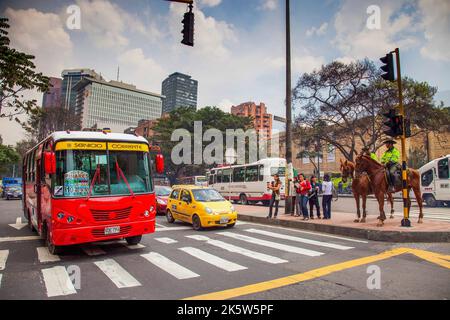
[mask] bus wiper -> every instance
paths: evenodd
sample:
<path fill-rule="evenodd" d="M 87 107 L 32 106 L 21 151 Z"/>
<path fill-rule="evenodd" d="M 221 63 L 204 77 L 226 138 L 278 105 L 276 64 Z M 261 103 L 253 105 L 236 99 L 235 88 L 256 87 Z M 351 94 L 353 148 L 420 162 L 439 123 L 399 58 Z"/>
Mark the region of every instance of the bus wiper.
<path fill-rule="evenodd" d="M 133 191 L 128 182 L 122 170 L 118 164 L 117 158 L 115 163 L 116 169 L 117 175 L 118 173 L 118 183 L 120 180 L 120 176 L 121 176 L 130 192 L 130 193 L 133 197 L 135 196 Z"/>
<path fill-rule="evenodd" d="M 94 184 L 95 184 L 96 180 L 100 178 L 100 165 L 98 164 L 96 168 L 95 173 L 90 183 L 90 187 L 86 200 L 87 202 L 91 196 Z"/>

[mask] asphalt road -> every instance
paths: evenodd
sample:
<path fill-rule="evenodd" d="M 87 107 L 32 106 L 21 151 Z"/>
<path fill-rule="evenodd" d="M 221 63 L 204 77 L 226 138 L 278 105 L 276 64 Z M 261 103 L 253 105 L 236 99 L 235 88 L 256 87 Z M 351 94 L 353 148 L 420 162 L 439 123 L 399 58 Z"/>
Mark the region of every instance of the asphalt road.
<path fill-rule="evenodd" d="M 17 218 L 21 216 L 20 201 L 0 200 L 0 299 L 179 299 L 193 297 L 226 299 L 450 299 L 450 268 L 449 264 L 450 244 L 398 244 L 373 242 L 248 223 L 239 223 L 232 229 L 213 229 L 196 232 L 184 223 L 167 224 L 164 217 L 157 217 L 157 232 L 143 237 L 142 246 L 130 247 L 123 241 L 69 247 L 61 256 L 50 256 L 39 239 L 25 226 L 19 230 L 9 225 L 21 226 Z M 403 254 L 400 248 L 413 248 L 422 250 L 421 257 L 407 252 Z M 436 253 L 446 255 L 436 259 Z M 368 277 L 373 286 L 368 288 Z"/>

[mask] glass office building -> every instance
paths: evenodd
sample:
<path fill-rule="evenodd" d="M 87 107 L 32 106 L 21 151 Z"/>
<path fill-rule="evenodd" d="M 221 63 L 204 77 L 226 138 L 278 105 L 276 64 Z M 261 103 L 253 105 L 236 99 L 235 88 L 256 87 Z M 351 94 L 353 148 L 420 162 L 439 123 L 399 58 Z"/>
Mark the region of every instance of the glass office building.
<path fill-rule="evenodd" d="M 198 81 L 191 78 L 191 76 L 176 72 L 170 75 L 162 83 L 162 95 L 165 97 L 163 101 L 162 109 L 163 113 L 169 112 L 173 110 L 178 107 L 189 106 L 197 108 L 197 101 Z"/>
<path fill-rule="evenodd" d="M 93 70 L 85 68 L 80 69 L 69 69 L 63 70 L 61 75 L 63 79 L 61 87 L 61 98 L 62 104 L 64 108 L 70 110 L 74 110 L 76 102 L 76 98 L 77 94 L 76 90 L 74 90 L 75 85 L 82 79 L 86 77 L 95 78 L 93 79 L 103 80 L 102 77 Z"/>
<path fill-rule="evenodd" d="M 129 127 L 136 126 L 139 120 L 144 119 L 156 119 L 161 117 L 162 105 L 162 96 L 158 94 L 148 92 L 136 89 L 136 86 L 115 81 L 106 81 L 89 78 L 85 78 L 78 82 L 74 88 L 77 92 L 75 113 L 81 117 L 81 128 L 89 128 L 93 127 L 102 128 L 108 127 L 114 132 L 122 132 Z"/>

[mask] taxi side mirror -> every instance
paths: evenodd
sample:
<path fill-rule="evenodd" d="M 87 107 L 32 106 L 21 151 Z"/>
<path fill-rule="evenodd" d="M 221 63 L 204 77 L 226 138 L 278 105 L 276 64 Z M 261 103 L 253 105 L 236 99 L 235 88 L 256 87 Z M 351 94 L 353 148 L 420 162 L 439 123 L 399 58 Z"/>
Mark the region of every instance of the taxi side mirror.
<path fill-rule="evenodd" d="M 45 151 L 44 154 L 44 169 L 46 174 L 55 174 L 56 172 L 56 156 L 54 152 L 49 151 Z"/>

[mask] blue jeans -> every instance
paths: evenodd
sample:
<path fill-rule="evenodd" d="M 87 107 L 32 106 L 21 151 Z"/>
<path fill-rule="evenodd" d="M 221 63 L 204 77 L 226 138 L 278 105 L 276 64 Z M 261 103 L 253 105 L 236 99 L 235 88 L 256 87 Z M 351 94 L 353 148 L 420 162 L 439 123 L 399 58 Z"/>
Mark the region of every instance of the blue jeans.
<path fill-rule="evenodd" d="M 326 218 L 330 219 L 331 217 L 331 205 L 332 195 L 323 195 L 322 203 L 323 211 L 324 218 Z"/>
<path fill-rule="evenodd" d="M 308 217 L 308 210 L 307 206 L 308 202 L 308 197 L 307 195 L 303 195 L 297 194 L 296 199 L 297 200 L 296 203 L 297 211 L 299 214 L 301 210 L 303 217 Z"/>

